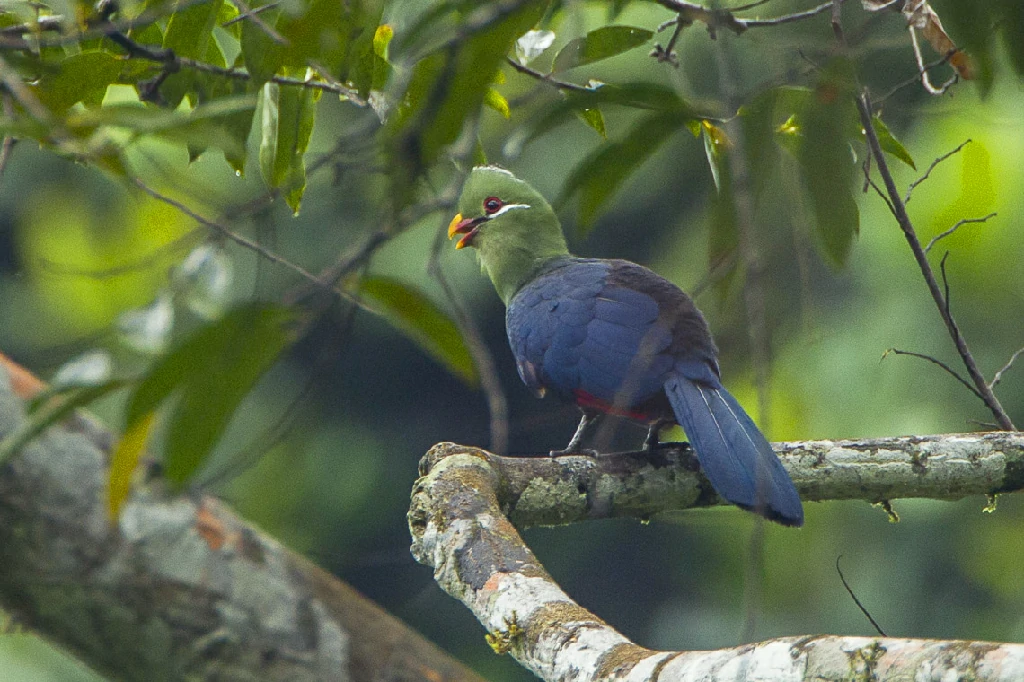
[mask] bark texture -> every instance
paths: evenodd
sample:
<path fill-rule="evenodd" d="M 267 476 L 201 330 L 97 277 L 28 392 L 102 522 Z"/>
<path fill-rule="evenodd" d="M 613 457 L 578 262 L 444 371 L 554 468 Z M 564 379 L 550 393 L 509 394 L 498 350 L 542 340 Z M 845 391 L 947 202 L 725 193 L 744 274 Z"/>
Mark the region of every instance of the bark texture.
<path fill-rule="evenodd" d="M 873 680 L 973 680 L 983 682 L 1024 680 L 1024 644 L 829 636 L 788 637 L 716 651 L 660 652 L 639 647 L 574 602 L 556 584 L 524 543 L 509 518 L 522 525 L 562 523 L 580 519 L 631 515 L 646 517 L 658 511 L 717 503 L 717 499 L 693 468 L 686 451 L 666 452 L 656 462 L 645 462 L 636 452 L 591 458 L 528 459 L 499 457 L 476 448 L 442 442 L 425 455 L 408 514 L 415 558 L 434 569 L 435 579 L 446 592 L 463 602 L 486 628 L 494 650 L 510 654 L 542 679 L 566 681 L 615 680 L 674 682 Z M 777 445 L 778 451 L 805 499 L 860 498 L 872 501 L 907 495 L 951 499 L 970 494 L 1019 490 L 1024 434 L 998 433 Z"/>
<path fill-rule="evenodd" d="M 216 680 L 480 680 L 477 676 L 346 585 L 245 522 L 213 498 L 164 497 L 156 485 L 138 489 L 127 504 L 117 526 L 108 521 L 106 506 L 106 463 L 113 436 L 90 417 L 78 414 L 31 443 L 0 470 L 0 603 L 18 619 L 114 679 L 153 681 L 187 679 Z M 0 355 L 0 439 L 25 421 L 23 402 L 13 389 L 5 364 L 22 396 L 38 386 Z"/>

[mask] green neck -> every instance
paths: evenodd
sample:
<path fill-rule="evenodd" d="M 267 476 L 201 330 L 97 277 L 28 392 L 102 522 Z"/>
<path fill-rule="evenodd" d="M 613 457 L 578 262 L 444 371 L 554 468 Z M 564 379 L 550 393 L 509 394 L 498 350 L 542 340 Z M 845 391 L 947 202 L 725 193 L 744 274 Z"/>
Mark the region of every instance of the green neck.
<path fill-rule="evenodd" d="M 555 258 L 568 256 L 569 252 L 558 221 L 553 214 L 549 214 L 544 221 L 534 221 L 533 225 L 526 226 L 518 225 L 518 229 L 502 232 L 496 230 L 479 244 L 479 253 L 482 266 L 490 278 L 498 294 L 506 305 L 520 288 L 534 278 L 543 265 Z"/>

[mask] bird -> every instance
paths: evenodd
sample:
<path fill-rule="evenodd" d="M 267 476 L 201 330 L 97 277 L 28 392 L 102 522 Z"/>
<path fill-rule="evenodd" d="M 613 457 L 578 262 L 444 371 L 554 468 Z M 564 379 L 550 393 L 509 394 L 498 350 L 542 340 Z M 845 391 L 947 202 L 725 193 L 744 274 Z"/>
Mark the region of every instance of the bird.
<path fill-rule="evenodd" d="M 603 414 L 621 417 L 649 426 L 643 449 L 651 453 L 661 446 L 658 432 L 673 423 L 682 426 L 703 472 L 717 493 L 729 502 L 786 526 L 802 526 L 804 513 L 796 488 L 768 441 L 734 397 L 721 384 L 718 351 L 705 318 L 692 299 L 676 285 L 646 267 L 621 259 L 580 258 L 570 254 L 557 214 L 538 191 L 506 169 L 491 165 L 474 167 L 468 175 L 448 229 L 448 240 L 458 236 L 455 249 L 473 248 L 506 308 L 506 332 L 521 380 L 540 398 L 549 393 L 579 406 L 583 416 L 566 449 L 552 451 L 550 455 L 597 454 L 581 447 L 587 429 Z"/>

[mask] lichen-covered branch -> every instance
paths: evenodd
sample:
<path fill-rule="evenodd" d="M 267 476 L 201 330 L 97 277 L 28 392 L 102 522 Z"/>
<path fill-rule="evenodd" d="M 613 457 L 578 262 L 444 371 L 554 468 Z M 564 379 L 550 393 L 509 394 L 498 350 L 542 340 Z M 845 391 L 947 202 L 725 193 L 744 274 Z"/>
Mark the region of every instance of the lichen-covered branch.
<path fill-rule="evenodd" d="M 214 498 L 165 497 L 154 484 L 138 490 L 124 509 L 119 523 L 110 523 L 106 509 L 107 457 L 114 437 L 90 418 L 78 414 L 62 425 L 53 427 L 0 468 L 0 605 L 24 624 L 61 645 L 98 670 L 120 680 L 347 680 L 402 679 L 475 680 L 479 678 L 354 590 L 242 520 Z M 23 398 L 39 389 L 38 381 L 0 355 L 0 440 L 25 421 Z"/>
<path fill-rule="evenodd" d="M 845 499 L 856 499 L 874 502 L 909 497 L 954 500 L 970 495 L 991 495 L 1024 490 L 1024 432 L 993 432 L 831 441 L 806 441 L 776 444 L 776 450 L 805 502 Z M 644 519 L 661 512 L 723 503 L 700 472 L 691 450 L 665 448 L 653 454 L 642 452 L 613 453 L 595 458 L 581 456 L 551 457 L 503 457 L 478 449 L 444 442 L 431 449 L 422 463 L 427 470 L 453 454 L 465 454 L 480 459 L 495 473 L 500 507 L 517 526 L 554 525 L 589 519 L 628 517 Z"/>
<path fill-rule="evenodd" d="M 829 636 L 788 637 L 721 650 L 680 652 L 652 651 L 633 643 L 568 597 L 547 573 L 509 521 L 509 514 L 530 524 L 584 518 L 591 492 L 603 516 L 654 506 L 636 499 L 620 507 L 628 494 L 613 478 L 646 488 L 648 498 L 673 499 L 682 507 L 711 500 L 682 455 L 676 452 L 656 464 L 645 465 L 633 454 L 609 456 L 585 465 L 584 458 L 509 460 L 477 449 L 446 443 L 434 447 L 421 463 L 422 475 L 414 488 L 409 518 L 415 558 L 434 569 L 435 579 L 445 591 L 465 604 L 488 631 L 488 640 L 498 653 L 508 653 L 543 679 L 565 681 L 616 680 L 674 682 L 708 682 L 746 680 L 841 680 L 972 679 L 981 682 L 1024 680 L 1024 644 Z M 996 448 L 1012 451 L 1020 474 L 1021 442 L 989 441 L 989 435 L 882 441 L 796 444 L 778 448 L 802 492 L 809 495 L 832 488 L 823 481 L 832 476 L 803 477 L 815 468 L 808 459 L 823 455 L 822 471 L 830 471 L 845 488 L 860 489 L 843 471 L 871 458 L 877 470 L 867 479 L 883 479 L 890 468 L 898 481 L 913 477 L 911 457 L 925 468 L 947 459 L 950 473 L 991 457 Z M 541 499 L 578 498 L 575 504 L 566 504 L 562 520 L 543 510 Z M 949 482 L 930 485 L 938 496 L 959 495 L 961 490 Z M 541 473 L 541 483 L 530 482 L 529 471 Z"/>

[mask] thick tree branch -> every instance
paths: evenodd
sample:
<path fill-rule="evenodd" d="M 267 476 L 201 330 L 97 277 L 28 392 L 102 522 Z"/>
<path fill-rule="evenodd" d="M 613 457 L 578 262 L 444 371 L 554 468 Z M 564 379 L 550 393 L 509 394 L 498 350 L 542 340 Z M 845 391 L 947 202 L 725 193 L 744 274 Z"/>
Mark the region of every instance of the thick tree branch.
<path fill-rule="evenodd" d="M 409 518 L 415 558 L 434 569 L 435 580 L 451 595 L 464 603 L 488 631 L 488 640 L 498 653 L 508 653 L 544 680 L 597 680 L 733 682 L 738 679 L 835 680 L 957 679 L 967 669 L 977 681 L 1024 679 L 1024 645 L 975 642 L 828 636 L 788 637 L 716 651 L 658 652 L 636 645 L 574 602 L 560 589 L 522 540 L 509 518 L 522 524 L 566 522 L 577 518 L 652 513 L 652 498 L 673 498 L 677 507 L 711 501 L 707 490 L 676 453 L 657 465 L 641 463 L 634 454 L 607 456 L 594 461 L 575 457 L 531 460 L 500 458 L 480 450 L 447 443 L 435 446 L 420 463 L 423 475 L 414 488 Z M 930 480 L 936 497 L 959 496 L 958 483 L 930 471 L 964 474 L 972 469 L 986 470 L 998 460 L 1003 476 L 977 487 L 1024 486 L 1024 436 L 998 433 L 854 442 L 827 442 L 780 445 L 779 450 L 803 495 L 811 500 L 832 487 L 829 472 L 840 479 L 847 497 L 871 496 L 858 490 L 874 478 L 894 481 L 877 489 L 896 488 L 895 481 Z M 817 468 L 811 464 L 820 454 L 824 459 Z"/>
<path fill-rule="evenodd" d="M 479 678 L 355 591 L 232 514 L 223 504 L 211 498 L 168 498 L 154 484 L 135 492 L 117 524 L 110 523 L 106 509 L 107 458 L 114 437 L 91 419 L 78 414 L 63 425 L 52 428 L 0 469 L 0 604 L 22 622 L 60 644 L 97 669 L 120 680 L 202 679 L 322 680 L 423 679 L 475 681 Z M 26 420 L 21 398 L 40 390 L 39 381 L 0 355 L 0 439 Z"/>
<path fill-rule="evenodd" d="M 957 500 L 969 495 L 989 495 L 1024 490 L 1024 433 L 995 432 L 851 440 L 775 443 L 775 449 L 805 502 L 856 498 L 872 503 L 906 497 Z M 431 449 L 421 466 L 428 471 L 446 457 L 461 453 L 478 458 L 494 472 L 500 493 L 499 504 L 516 527 L 565 524 L 584 520 L 617 517 L 648 518 L 660 512 L 723 504 L 700 471 L 690 449 L 661 449 L 654 455 L 644 452 L 613 453 L 594 458 L 579 456 L 504 457 L 479 449 L 444 442 Z"/>

